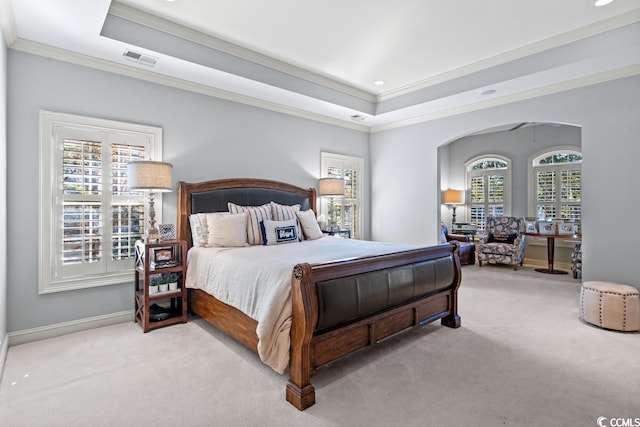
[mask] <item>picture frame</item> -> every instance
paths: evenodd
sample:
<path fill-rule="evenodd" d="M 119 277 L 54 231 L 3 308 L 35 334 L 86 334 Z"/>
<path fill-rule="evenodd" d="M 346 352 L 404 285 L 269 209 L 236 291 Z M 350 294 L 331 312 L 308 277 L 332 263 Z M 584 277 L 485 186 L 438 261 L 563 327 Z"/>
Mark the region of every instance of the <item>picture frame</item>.
<path fill-rule="evenodd" d="M 575 228 L 576 230 L 575 224 L 571 223 L 559 223 L 558 226 L 558 231 L 557 229 L 558 234 L 564 234 L 571 235 L 576 233 Z"/>
<path fill-rule="evenodd" d="M 525 231 L 526 233 L 530 233 L 537 234 L 538 232 L 538 230 L 536 226 L 536 222 L 534 221 L 525 221 Z"/>
<path fill-rule="evenodd" d="M 175 261 L 173 247 L 169 246 L 165 247 L 152 248 L 153 256 L 153 261 L 157 264 L 163 263 L 167 263 Z"/>
<path fill-rule="evenodd" d="M 540 220 L 538 221 L 537 222 L 538 230 L 539 234 L 547 235 L 548 234 L 556 234 L 556 229 L 555 224 L 553 221 L 547 220 Z"/>
<path fill-rule="evenodd" d="M 175 225 L 173 224 L 159 224 L 158 228 L 161 235 L 162 235 L 162 239 L 163 241 L 174 240 L 176 239 L 176 234 Z"/>

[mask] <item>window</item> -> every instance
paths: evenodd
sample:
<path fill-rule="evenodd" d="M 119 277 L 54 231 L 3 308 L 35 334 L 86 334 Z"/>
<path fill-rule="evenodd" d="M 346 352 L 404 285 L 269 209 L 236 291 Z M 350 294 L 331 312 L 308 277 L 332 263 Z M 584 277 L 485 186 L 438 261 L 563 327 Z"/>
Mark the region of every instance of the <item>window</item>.
<path fill-rule="evenodd" d="M 546 152 L 536 156 L 530 161 L 530 196 L 529 211 L 531 216 L 536 216 L 539 208 L 543 208 L 547 218 L 570 219 L 581 220 L 581 174 L 582 154 L 573 147 L 569 149 L 558 149 Z"/>
<path fill-rule="evenodd" d="M 127 163 L 133 160 L 160 158 L 162 130 L 158 128 L 41 111 L 41 199 L 39 273 L 39 293 L 46 293 L 119 283 L 131 280 L 135 242 L 144 234 L 145 212 L 145 198 L 142 192 L 128 192 Z"/>
<path fill-rule="evenodd" d="M 335 217 L 336 225 L 338 229 L 349 230 L 352 238 L 358 238 L 362 237 L 362 213 L 361 209 L 362 197 L 362 185 L 363 179 L 362 172 L 364 167 L 362 158 L 328 153 L 321 153 L 321 163 L 322 177 L 328 177 L 343 178 L 345 181 L 345 197 L 338 197 L 333 199 L 333 209 Z M 324 213 L 328 211 L 327 206 L 328 200 L 321 200 L 321 212 Z"/>
<path fill-rule="evenodd" d="M 467 208 L 469 212 L 469 222 L 476 225 L 480 231 L 485 229 L 486 216 L 500 216 L 509 214 L 510 176 L 510 160 L 498 156 L 493 156 L 473 159 L 466 164 L 468 194 L 467 199 Z"/>

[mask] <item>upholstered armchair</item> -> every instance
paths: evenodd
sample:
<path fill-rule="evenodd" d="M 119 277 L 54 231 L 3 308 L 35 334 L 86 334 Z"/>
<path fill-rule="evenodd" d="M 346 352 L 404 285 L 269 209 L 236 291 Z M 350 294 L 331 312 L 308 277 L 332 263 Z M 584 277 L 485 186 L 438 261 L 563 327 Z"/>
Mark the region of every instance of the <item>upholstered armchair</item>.
<path fill-rule="evenodd" d="M 577 242 L 571 254 L 571 269 L 573 274 L 573 278 L 578 278 L 578 274 L 582 275 L 582 259 L 581 242 Z"/>
<path fill-rule="evenodd" d="M 475 244 L 470 235 L 454 234 L 450 234 L 445 224 L 441 222 L 442 233 L 443 237 L 443 242 L 454 243 L 458 248 L 460 261 L 462 265 L 475 264 L 476 255 Z"/>
<path fill-rule="evenodd" d="M 477 249 L 478 255 L 479 266 L 482 266 L 484 261 L 491 264 L 505 264 L 512 265 L 516 271 L 518 266 L 523 264 L 525 241 L 524 228 L 524 218 L 500 216 L 496 217 L 489 216 L 486 220 L 486 226 L 483 234 L 480 236 Z"/>

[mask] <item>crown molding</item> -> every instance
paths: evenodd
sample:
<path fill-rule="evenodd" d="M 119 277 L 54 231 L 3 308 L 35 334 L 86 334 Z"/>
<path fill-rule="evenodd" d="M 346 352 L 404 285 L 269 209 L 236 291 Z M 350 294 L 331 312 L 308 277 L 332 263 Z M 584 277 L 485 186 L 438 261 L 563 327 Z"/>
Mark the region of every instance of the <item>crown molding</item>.
<path fill-rule="evenodd" d="M 17 35 L 17 31 L 15 23 L 15 17 L 11 0 L 0 0 L 0 26 L 2 30 L 6 46 L 10 47 L 18 39 Z"/>
<path fill-rule="evenodd" d="M 640 64 L 633 65 L 571 80 L 559 83 L 552 84 L 520 92 L 515 94 L 507 95 L 476 103 L 466 105 L 450 109 L 417 116 L 406 120 L 400 120 L 387 124 L 370 127 L 370 133 L 375 133 L 397 128 L 409 126 L 429 121 L 494 107 L 566 91 L 633 76 L 640 75 Z"/>
<path fill-rule="evenodd" d="M 549 38 L 490 58 L 449 71 L 391 91 L 384 92 L 376 97 L 376 102 L 380 102 L 404 95 L 474 73 L 478 72 L 535 54 L 611 30 L 635 23 L 640 21 L 640 8 L 634 11 L 629 12 Z"/>
<path fill-rule="evenodd" d="M 109 61 L 22 39 L 18 39 L 10 47 L 15 50 L 33 54 L 120 75 L 196 93 L 272 111 L 363 132 L 369 132 L 369 126 L 348 122 L 319 114 L 239 94 L 173 77 L 155 73 L 151 71 Z"/>
<path fill-rule="evenodd" d="M 372 103 L 376 101 L 376 95 L 330 77 L 283 61 L 235 43 L 187 27 L 118 2 L 112 1 L 108 13 L 116 17 L 124 19 L 201 45 L 281 72 L 294 76 Z"/>

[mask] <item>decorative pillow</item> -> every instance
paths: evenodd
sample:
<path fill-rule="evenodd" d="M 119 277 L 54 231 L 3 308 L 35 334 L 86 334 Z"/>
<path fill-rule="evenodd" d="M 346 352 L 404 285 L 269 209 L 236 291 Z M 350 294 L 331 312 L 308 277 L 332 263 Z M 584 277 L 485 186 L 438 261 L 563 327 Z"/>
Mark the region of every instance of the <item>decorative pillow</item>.
<path fill-rule="evenodd" d="M 243 206 L 228 202 L 228 211 L 233 214 L 242 213 L 247 213 L 246 226 L 247 242 L 251 245 L 260 245 L 264 244 L 260 228 L 260 221 L 272 219 L 271 212 L 271 203 L 259 206 Z"/>
<path fill-rule="evenodd" d="M 265 245 L 273 245 L 299 242 L 300 240 L 298 233 L 298 223 L 297 219 L 291 219 L 293 220 L 282 221 L 262 220 L 260 224 L 263 240 Z"/>
<path fill-rule="evenodd" d="M 296 215 L 300 223 L 306 239 L 312 240 L 320 238 L 324 235 L 321 230 L 316 219 L 315 213 L 310 208 L 309 210 L 296 212 Z"/>
<path fill-rule="evenodd" d="M 296 212 L 300 212 L 301 204 L 289 205 L 282 205 L 272 201 L 271 203 L 272 211 L 272 220 L 277 221 L 282 221 L 294 219 L 298 220 L 297 219 Z M 298 223 L 298 228 L 297 232 L 299 237 L 303 240 L 303 236 Z"/>
<path fill-rule="evenodd" d="M 246 213 L 232 214 L 223 212 L 221 213 L 207 213 L 206 217 L 208 228 L 208 246 L 213 247 L 239 247 L 248 246 L 246 228 Z"/>
<path fill-rule="evenodd" d="M 501 234 L 497 234 L 489 233 L 487 241 L 489 243 L 494 242 L 498 243 L 502 243 L 513 244 L 517 236 L 517 233 L 512 233 L 507 235 Z"/>
<path fill-rule="evenodd" d="M 195 247 L 203 247 L 207 246 L 208 240 L 208 229 L 207 225 L 206 216 L 204 213 L 197 213 L 189 216 L 190 225 L 191 229 L 193 245 Z"/>

